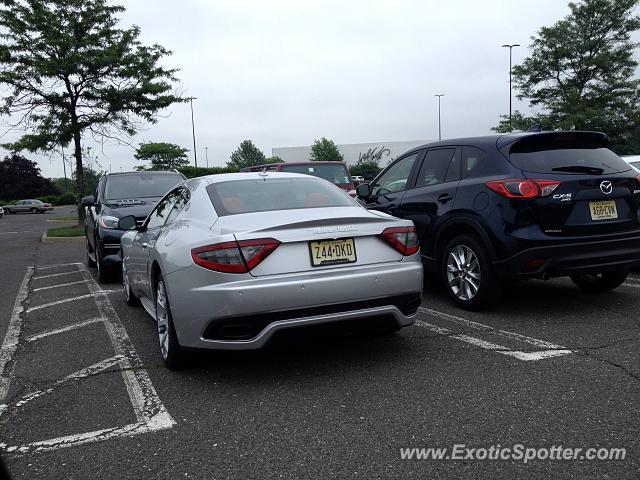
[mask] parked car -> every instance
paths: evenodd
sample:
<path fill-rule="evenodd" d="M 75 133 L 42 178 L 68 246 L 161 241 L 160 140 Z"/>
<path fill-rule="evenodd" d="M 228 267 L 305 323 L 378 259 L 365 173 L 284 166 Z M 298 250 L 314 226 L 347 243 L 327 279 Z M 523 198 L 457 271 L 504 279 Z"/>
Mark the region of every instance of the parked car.
<path fill-rule="evenodd" d="M 3 207 L 0 207 L 0 217 L 1 219 L 4 215 L 4 211 Z"/>
<path fill-rule="evenodd" d="M 363 176 L 351 176 L 352 180 L 354 183 L 357 182 L 359 184 L 364 182 L 365 180 Z"/>
<path fill-rule="evenodd" d="M 241 169 L 241 172 L 275 171 L 306 174 L 327 180 L 351 194 L 351 196 L 355 196 L 355 188 L 345 162 L 323 161 L 311 161 L 309 162 L 296 162 L 278 163 L 259 165 Z"/>
<path fill-rule="evenodd" d="M 94 195 L 82 198 L 82 204 L 85 208 L 85 226 L 87 265 L 98 268 L 98 278 L 100 282 L 110 281 L 114 273 L 120 272 L 121 255 L 120 250 L 120 238 L 124 232 L 118 228 L 119 218 L 125 216 L 134 216 L 138 224 L 142 224 L 147 216 L 162 197 L 185 177 L 176 171 L 146 171 L 141 172 L 110 173 L 100 179 Z"/>
<path fill-rule="evenodd" d="M 370 209 L 382 211 L 414 221 L 420 242 L 422 259 L 428 270 L 439 274 L 450 296 L 459 306 L 469 309 L 481 308 L 496 299 L 505 283 L 523 279 L 568 276 L 584 291 L 599 292 L 611 290 L 623 283 L 629 270 L 640 266 L 640 182 L 635 171 L 609 149 L 607 135 L 595 132 L 545 132 L 490 136 L 443 141 L 425 145 L 407 152 L 386 168 L 368 185 L 358 186 L 358 194 Z"/>
<path fill-rule="evenodd" d="M 53 206 L 49 203 L 44 203 L 39 200 L 35 199 L 30 199 L 28 200 L 21 200 L 12 205 L 7 205 L 3 206 L 4 211 L 8 214 L 23 213 L 43 213 L 54 210 Z"/>
<path fill-rule="evenodd" d="M 131 305 L 141 301 L 148 314 L 157 321 L 159 344 L 163 360 L 170 369 L 179 365 L 184 355 L 184 347 L 239 350 L 261 348 L 277 331 L 338 321 L 362 322 L 386 332 L 411 324 L 421 302 L 422 269 L 415 229 L 411 221 L 398 219 L 380 212 L 369 212 L 325 181 L 310 176 L 273 172 L 224 174 L 191 179 L 176 187 L 160 201 L 141 226 L 133 215 L 120 218 L 120 229 L 133 229 L 122 236 L 122 283 L 126 302 Z"/>

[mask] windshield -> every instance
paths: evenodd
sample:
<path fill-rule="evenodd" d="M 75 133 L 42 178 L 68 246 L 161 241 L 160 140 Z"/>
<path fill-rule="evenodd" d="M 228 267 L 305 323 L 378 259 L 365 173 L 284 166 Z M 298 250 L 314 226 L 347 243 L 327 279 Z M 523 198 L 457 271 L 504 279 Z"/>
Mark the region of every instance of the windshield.
<path fill-rule="evenodd" d="M 571 149 L 556 149 L 511 153 L 509 159 L 514 166 L 524 171 L 539 173 L 574 174 L 611 174 L 630 170 L 629 165 L 612 151 L 606 148 L 573 148 Z"/>
<path fill-rule="evenodd" d="M 142 174 L 118 175 L 110 176 L 107 180 L 105 190 L 105 200 L 136 199 L 145 198 L 160 197 L 164 196 L 170 189 L 182 181 L 183 177 L 179 174 L 155 173 L 146 173 Z"/>
<path fill-rule="evenodd" d="M 267 211 L 309 208 L 336 207 L 354 207 L 354 201 L 345 193 L 327 182 L 314 179 L 294 178 L 263 179 L 231 181 L 211 184 L 207 188 L 211 201 L 220 216 Z"/>
<path fill-rule="evenodd" d="M 330 164 L 310 165 L 283 165 L 281 171 L 293 173 L 298 173 L 310 175 L 327 180 L 337 185 L 347 185 L 350 183 L 349 174 L 344 164 L 338 163 L 334 165 Z"/>

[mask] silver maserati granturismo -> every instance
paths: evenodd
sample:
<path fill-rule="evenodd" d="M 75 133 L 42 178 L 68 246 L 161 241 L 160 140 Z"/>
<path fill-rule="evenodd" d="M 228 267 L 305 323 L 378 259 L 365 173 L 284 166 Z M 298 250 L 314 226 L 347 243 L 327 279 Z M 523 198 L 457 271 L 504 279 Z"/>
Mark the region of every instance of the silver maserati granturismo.
<path fill-rule="evenodd" d="M 411 324 L 421 301 L 423 273 L 416 231 L 412 222 L 374 211 L 368 211 L 330 182 L 306 175 L 275 172 L 255 172 L 209 176 L 184 181 L 164 196 L 142 224 L 137 224 L 133 216 L 121 217 L 118 227 L 127 231 L 122 237 L 122 281 L 125 299 L 129 305 L 140 303 L 156 321 L 161 354 L 168 368 L 179 367 L 185 355 L 185 347 L 220 349 L 259 349 L 279 330 L 333 322 L 349 321 L 377 326 L 389 332 Z"/>

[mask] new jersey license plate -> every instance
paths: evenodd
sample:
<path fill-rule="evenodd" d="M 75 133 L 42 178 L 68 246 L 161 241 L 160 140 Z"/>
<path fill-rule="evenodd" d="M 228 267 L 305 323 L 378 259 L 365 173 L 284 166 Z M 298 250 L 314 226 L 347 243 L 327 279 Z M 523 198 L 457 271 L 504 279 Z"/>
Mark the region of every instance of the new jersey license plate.
<path fill-rule="evenodd" d="M 353 263 L 357 261 L 354 239 L 352 238 L 321 241 L 315 241 L 309 242 L 309 247 L 311 258 L 312 266 L 317 267 L 327 265 L 333 265 L 347 263 Z"/>
<path fill-rule="evenodd" d="M 615 201 L 613 200 L 605 201 L 589 202 L 590 211 L 592 220 L 597 221 L 597 220 L 616 219 L 618 218 L 618 214 Z"/>

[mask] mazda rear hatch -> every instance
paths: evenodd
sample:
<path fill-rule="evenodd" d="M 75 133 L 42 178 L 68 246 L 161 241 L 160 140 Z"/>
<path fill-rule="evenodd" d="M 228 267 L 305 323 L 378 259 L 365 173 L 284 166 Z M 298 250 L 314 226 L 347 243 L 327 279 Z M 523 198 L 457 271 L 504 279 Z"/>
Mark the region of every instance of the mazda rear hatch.
<path fill-rule="evenodd" d="M 621 232 L 638 228 L 638 213 L 640 185 L 636 172 L 622 159 L 609 149 L 606 135 L 594 132 L 551 132 L 522 137 L 509 145 L 502 146 L 501 150 L 515 167 L 521 170 L 525 179 L 529 179 L 539 186 L 539 193 L 532 202 L 534 207 L 528 213 L 547 235 L 586 235 Z"/>

